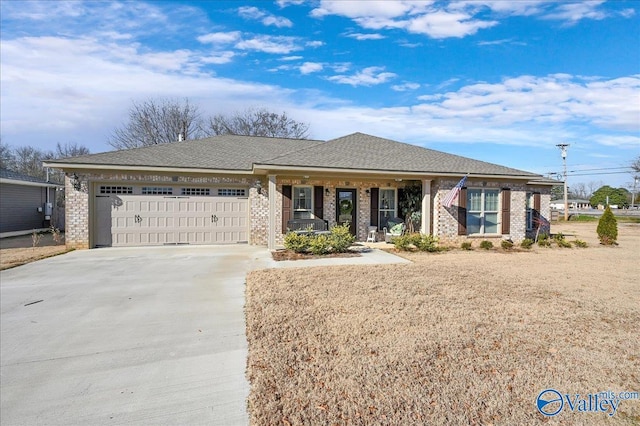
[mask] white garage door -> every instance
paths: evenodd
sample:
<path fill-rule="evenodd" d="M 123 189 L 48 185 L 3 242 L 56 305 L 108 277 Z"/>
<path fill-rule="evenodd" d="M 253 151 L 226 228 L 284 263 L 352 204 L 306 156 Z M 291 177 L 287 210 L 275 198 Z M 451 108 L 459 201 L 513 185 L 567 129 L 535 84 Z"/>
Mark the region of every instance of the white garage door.
<path fill-rule="evenodd" d="M 173 244 L 209 244 L 240 243 L 248 241 L 248 207 L 247 188 L 223 188 L 176 186 L 138 186 L 116 185 L 97 185 L 94 206 L 95 210 L 94 243 L 95 247 L 108 246 L 139 246 Z"/>

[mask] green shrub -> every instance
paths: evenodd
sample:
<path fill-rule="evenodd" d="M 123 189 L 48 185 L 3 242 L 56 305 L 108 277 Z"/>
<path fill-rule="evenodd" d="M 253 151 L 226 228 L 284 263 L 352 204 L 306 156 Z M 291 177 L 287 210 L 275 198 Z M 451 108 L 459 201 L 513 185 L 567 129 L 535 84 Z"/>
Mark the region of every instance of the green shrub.
<path fill-rule="evenodd" d="M 597 233 L 600 240 L 601 244 L 606 245 L 611 245 L 616 243 L 618 232 L 616 219 L 608 205 L 598 223 L 597 229 Z"/>
<path fill-rule="evenodd" d="M 501 244 L 502 249 L 507 250 L 509 250 L 513 248 L 514 244 L 511 240 L 503 240 L 502 239 Z"/>
<path fill-rule="evenodd" d="M 309 251 L 311 236 L 304 234 L 299 234 L 294 232 L 290 232 L 285 235 L 284 241 L 284 245 L 286 249 L 291 250 L 297 253 L 303 253 Z"/>
<path fill-rule="evenodd" d="M 580 248 L 584 248 L 588 247 L 588 245 L 585 241 L 577 239 L 573 241 L 573 242 L 575 246 Z"/>
<path fill-rule="evenodd" d="M 540 234 L 538 238 L 538 245 L 542 247 L 549 247 L 551 246 L 551 242 L 548 234 Z"/>
<path fill-rule="evenodd" d="M 431 252 L 436 252 L 440 250 L 437 244 L 439 239 L 430 235 L 426 235 L 416 234 L 418 237 L 414 243 L 418 250 L 422 251 Z"/>
<path fill-rule="evenodd" d="M 312 254 L 317 255 L 323 255 L 329 253 L 331 249 L 329 236 L 320 234 L 322 235 L 315 235 L 310 237 L 309 246 L 309 250 Z"/>
<path fill-rule="evenodd" d="M 356 238 L 352 235 L 350 231 L 349 226 L 345 225 L 334 226 L 331 230 L 331 233 L 329 237 L 329 243 L 333 252 L 342 253 L 348 251 L 349 247 L 354 243 Z"/>
<path fill-rule="evenodd" d="M 487 240 L 483 240 L 482 242 L 481 240 L 479 247 L 483 249 L 488 250 L 492 249 L 494 247 L 492 242 Z"/>
<path fill-rule="evenodd" d="M 558 247 L 565 248 L 570 248 L 572 247 L 571 242 L 567 241 L 562 233 L 557 233 L 559 234 L 554 235 L 554 240 Z"/>
<path fill-rule="evenodd" d="M 440 249 L 437 244 L 438 239 L 430 235 L 424 235 L 417 233 L 413 233 L 411 234 L 405 234 L 394 238 L 393 242 L 396 249 L 402 251 L 420 250 L 421 251 L 433 252 L 440 251 Z"/>
<path fill-rule="evenodd" d="M 415 247 L 413 243 L 415 239 L 414 234 L 405 234 L 393 238 L 392 241 L 396 249 L 402 251 L 408 251 Z"/>
<path fill-rule="evenodd" d="M 534 242 L 533 240 L 529 238 L 525 238 L 520 244 L 521 248 L 525 249 L 529 249 L 533 246 Z"/>
<path fill-rule="evenodd" d="M 462 242 L 461 245 L 461 249 L 471 251 L 469 250 L 473 250 L 472 243 L 467 241 L 468 242 Z"/>

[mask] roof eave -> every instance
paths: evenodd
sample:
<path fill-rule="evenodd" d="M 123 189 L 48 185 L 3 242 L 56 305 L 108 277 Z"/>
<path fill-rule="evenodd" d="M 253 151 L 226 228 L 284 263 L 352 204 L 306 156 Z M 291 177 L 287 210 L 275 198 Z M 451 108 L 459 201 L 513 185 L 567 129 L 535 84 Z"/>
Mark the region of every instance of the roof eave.
<path fill-rule="evenodd" d="M 20 180 L 16 179 L 4 178 L 0 178 L 0 183 L 20 185 L 27 186 L 33 186 L 42 187 L 55 188 L 62 187 L 63 185 L 51 182 L 39 182 Z"/>
<path fill-rule="evenodd" d="M 75 163 L 44 162 L 43 166 L 68 170 L 104 170 L 157 172 L 166 173 L 192 173 L 215 174 L 234 174 L 249 175 L 254 174 L 252 170 L 236 169 L 219 169 L 197 168 L 170 167 L 150 166 L 128 165 L 97 164 Z"/>
<path fill-rule="evenodd" d="M 460 178 L 466 175 L 473 178 L 503 178 L 522 180 L 530 180 L 537 176 L 527 175 L 489 174 L 451 172 L 409 171 L 388 170 L 374 169 L 358 169 L 338 168 L 299 166 L 273 165 L 267 164 L 254 164 L 254 172 L 263 174 L 272 171 L 306 173 L 322 173 L 326 174 L 330 173 L 343 174 L 370 175 L 376 175 L 383 174 L 387 175 L 408 176 L 443 177 L 455 177 Z"/>

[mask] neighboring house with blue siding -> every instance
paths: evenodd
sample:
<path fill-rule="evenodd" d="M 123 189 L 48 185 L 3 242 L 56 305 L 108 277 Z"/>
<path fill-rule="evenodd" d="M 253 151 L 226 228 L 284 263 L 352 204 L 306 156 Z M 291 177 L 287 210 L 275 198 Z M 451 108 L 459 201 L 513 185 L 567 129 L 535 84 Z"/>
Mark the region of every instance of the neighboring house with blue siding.
<path fill-rule="evenodd" d="M 48 228 L 53 222 L 56 209 L 56 191 L 61 185 L 2 168 L 0 172 L 0 238 L 5 237 L 24 234 L 39 230 Z"/>

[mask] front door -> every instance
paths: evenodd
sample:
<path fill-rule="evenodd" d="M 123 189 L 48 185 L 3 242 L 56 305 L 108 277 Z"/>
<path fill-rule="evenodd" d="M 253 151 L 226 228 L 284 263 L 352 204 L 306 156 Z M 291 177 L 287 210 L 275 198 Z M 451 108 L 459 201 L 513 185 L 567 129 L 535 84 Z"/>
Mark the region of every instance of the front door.
<path fill-rule="evenodd" d="M 348 225 L 352 235 L 356 235 L 356 213 L 357 209 L 356 202 L 356 189 L 338 189 L 336 191 L 336 221 L 338 225 Z"/>

